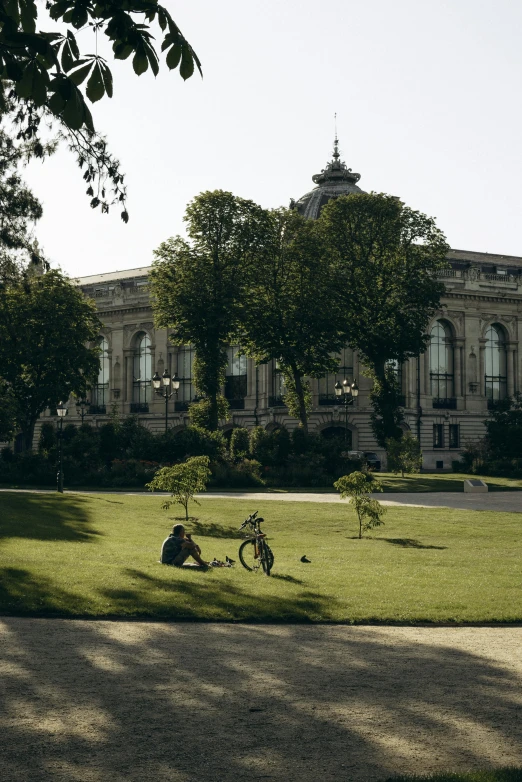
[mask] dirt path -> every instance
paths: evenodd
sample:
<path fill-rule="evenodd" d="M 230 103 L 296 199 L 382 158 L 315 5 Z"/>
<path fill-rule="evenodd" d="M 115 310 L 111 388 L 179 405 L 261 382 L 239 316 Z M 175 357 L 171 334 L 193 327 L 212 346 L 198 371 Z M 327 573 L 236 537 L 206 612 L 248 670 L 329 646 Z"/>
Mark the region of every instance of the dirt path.
<path fill-rule="evenodd" d="M 506 512 L 522 512 L 522 491 L 513 490 L 480 494 L 468 494 L 461 492 L 385 492 L 374 495 L 382 504 L 390 506 L 435 507 L 446 507 L 467 510 L 484 510 Z M 197 496 L 201 497 L 248 500 L 253 502 L 276 501 L 287 501 L 333 503 L 346 503 L 350 500 L 342 500 L 336 492 L 290 492 L 221 491 L 209 491 Z M 56 493 L 50 490 L 10 489 L 0 489 L 0 492 Z M 134 492 L 122 492 L 127 496 L 147 496 L 153 499 L 162 493 Z M 110 494 L 106 491 L 79 491 L 69 490 L 65 494 Z"/>
<path fill-rule="evenodd" d="M 394 773 L 468 769 L 498 765 L 522 765 L 522 628 L 404 628 L 317 626 L 270 626 L 52 620 L 1 618 L 0 629 L 0 778 L 9 782 L 125 782 L 175 782 L 261 780 L 281 782 L 359 782 L 384 779 Z"/>

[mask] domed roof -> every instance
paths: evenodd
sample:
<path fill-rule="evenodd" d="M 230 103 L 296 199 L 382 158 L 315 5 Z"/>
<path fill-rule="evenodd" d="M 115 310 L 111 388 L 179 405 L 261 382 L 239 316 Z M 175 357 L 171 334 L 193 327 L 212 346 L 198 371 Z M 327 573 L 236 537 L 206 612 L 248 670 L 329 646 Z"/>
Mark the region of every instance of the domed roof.
<path fill-rule="evenodd" d="M 338 140 L 337 135 L 334 140 L 334 149 L 332 159 L 320 173 L 313 176 L 312 180 L 318 186 L 304 195 L 298 201 L 291 201 L 290 208 L 295 208 L 303 217 L 314 219 L 318 218 L 322 208 L 331 198 L 346 195 L 364 192 L 356 185 L 360 178 L 360 174 L 354 172 L 346 166 L 345 162 L 340 160 L 340 155 L 338 147 Z"/>

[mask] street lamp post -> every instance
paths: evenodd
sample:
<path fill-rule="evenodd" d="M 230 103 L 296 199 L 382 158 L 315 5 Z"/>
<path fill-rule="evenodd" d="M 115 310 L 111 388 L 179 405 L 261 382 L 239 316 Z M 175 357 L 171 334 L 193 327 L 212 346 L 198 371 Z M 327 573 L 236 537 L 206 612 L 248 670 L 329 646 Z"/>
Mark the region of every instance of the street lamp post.
<path fill-rule="evenodd" d="M 81 400 L 77 400 L 76 407 L 77 415 L 81 416 L 81 421 L 83 426 L 84 421 L 84 417 L 86 413 L 88 404 L 88 403 L 84 396 Z"/>
<path fill-rule="evenodd" d="M 175 398 L 177 396 L 180 385 L 179 379 L 176 373 L 171 379 L 170 374 L 166 368 L 161 378 L 156 370 L 155 374 L 152 379 L 153 386 L 156 394 L 164 398 L 165 400 L 165 434 L 168 430 L 168 402 L 174 394 Z M 172 383 L 172 391 L 168 391 Z M 160 389 L 163 382 L 163 390 Z"/>
<path fill-rule="evenodd" d="M 59 460 L 57 478 L 57 491 L 63 494 L 63 477 L 62 454 L 63 426 L 63 420 L 68 411 L 62 401 L 57 406 L 57 413 L 60 425 L 58 433 L 59 449 Z"/>
<path fill-rule="evenodd" d="M 335 394 L 338 399 L 342 396 L 345 416 L 345 432 L 344 439 L 346 444 L 347 440 L 348 422 L 348 406 L 353 405 L 355 398 L 357 398 L 359 391 L 356 380 L 350 385 L 349 381 L 345 378 L 342 384 L 338 381 L 335 384 L 334 388 Z"/>

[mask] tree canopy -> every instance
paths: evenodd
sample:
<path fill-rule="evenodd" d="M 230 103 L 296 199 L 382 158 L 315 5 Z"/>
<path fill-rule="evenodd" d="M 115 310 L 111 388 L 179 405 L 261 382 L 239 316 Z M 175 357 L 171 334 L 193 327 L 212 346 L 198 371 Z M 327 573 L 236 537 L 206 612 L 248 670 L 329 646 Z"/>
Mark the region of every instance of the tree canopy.
<path fill-rule="evenodd" d="M 253 202 L 238 198 L 225 191 L 207 191 L 196 197 L 187 208 L 185 217 L 189 241 L 176 237 L 164 242 L 155 252 L 155 260 L 150 277 L 150 282 L 156 326 L 172 329 L 170 337 L 175 345 L 193 344 L 195 351 L 194 374 L 195 387 L 209 400 L 208 419 L 210 429 L 217 429 L 219 418 L 219 401 L 227 364 L 227 347 L 236 338 L 240 318 L 241 304 L 254 249 L 264 238 L 265 212 Z"/>
<path fill-rule="evenodd" d="M 9 397 L 14 417 L 13 423 L 24 435 L 27 447 L 31 447 L 35 423 L 42 412 L 49 407 L 54 409 L 61 400 L 67 400 L 70 394 L 84 396 L 87 389 L 97 378 L 99 367 L 97 340 L 100 326 L 94 302 L 85 299 L 80 289 L 72 284 L 59 271 L 51 271 L 41 275 L 34 274 L 17 283 L 6 285 L 0 292 L 0 378 Z"/>
<path fill-rule="evenodd" d="M 397 392 L 387 365 L 392 359 L 400 363 L 425 351 L 429 341 L 427 326 L 440 301 L 445 286 L 437 279 L 437 272 L 447 266 L 446 256 L 449 248 L 443 234 L 437 227 L 433 219 L 406 206 L 395 197 L 381 194 L 358 194 L 332 199 L 324 208 L 318 221 L 334 265 L 347 342 L 356 350 L 368 368 L 376 386 L 374 391 L 380 398 L 381 415 L 377 416 L 378 427 L 373 427 L 379 443 L 384 448 L 386 439 L 400 436 L 393 413 L 397 406 Z"/>
<path fill-rule="evenodd" d="M 324 251 L 324 243 L 315 223 L 307 220 L 291 210 L 280 209 L 267 213 L 265 240 L 256 247 L 256 261 L 252 267 L 241 315 L 241 326 L 244 332 L 241 340 L 246 352 L 260 363 L 276 358 L 283 373 L 287 389 L 285 400 L 291 413 L 298 417 L 303 427 L 307 429 L 310 393 L 305 377 L 316 378 L 336 369 L 339 361 L 332 355 L 344 347 L 345 339 L 337 307 L 336 280 L 330 259 Z"/>
<path fill-rule="evenodd" d="M 103 211 L 108 211 L 110 204 L 116 202 L 123 206 L 122 219 L 127 222 L 124 179 L 117 160 L 109 153 L 105 139 L 97 134 L 87 99 L 91 104 L 113 95 L 113 79 L 108 63 L 97 51 L 98 36 L 103 35 L 110 41 L 114 59 L 124 60 L 132 57 L 132 68 L 138 76 L 150 69 L 156 76 L 158 72 L 160 59 L 154 43 L 153 26 L 157 26 L 161 36 L 161 47 L 168 69 L 178 69 L 183 79 L 189 78 L 197 67 L 201 73 L 201 62 L 167 10 L 155 0 L 47 0 L 46 8 L 52 20 L 60 25 L 59 30 L 47 31 L 40 30 L 42 7 L 34 0 L 2 0 L 0 6 L 0 116 L 9 115 L 18 127 L 18 138 L 39 142 L 42 121 L 53 120 L 61 130 L 61 135 L 75 153 L 88 185 L 87 191 L 93 208 L 100 206 Z M 86 28 L 92 31 L 94 54 L 81 53 L 75 33 Z"/>

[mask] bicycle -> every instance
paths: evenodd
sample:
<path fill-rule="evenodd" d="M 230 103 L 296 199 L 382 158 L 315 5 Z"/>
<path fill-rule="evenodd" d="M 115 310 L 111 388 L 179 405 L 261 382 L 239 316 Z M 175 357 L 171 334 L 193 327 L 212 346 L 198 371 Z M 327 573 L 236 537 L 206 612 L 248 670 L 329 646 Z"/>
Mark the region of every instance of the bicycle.
<path fill-rule="evenodd" d="M 274 555 L 267 542 L 265 534 L 261 532 L 260 525 L 264 520 L 262 517 L 257 518 L 258 510 L 247 518 L 242 524 L 239 529 L 240 531 L 250 526 L 251 532 L 250 537 L 242 543 L 239 549 L 239 559 L 244 568 L 250 571 L 258 571 L 260 567 L 267 576 L 269 576 L 274 563 Z"/>

